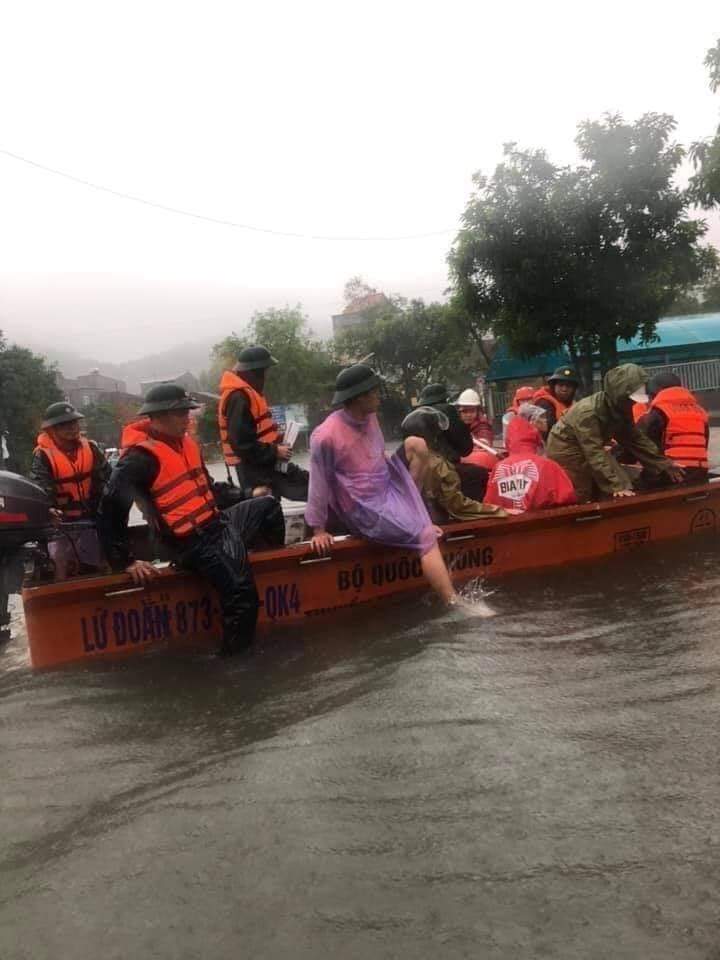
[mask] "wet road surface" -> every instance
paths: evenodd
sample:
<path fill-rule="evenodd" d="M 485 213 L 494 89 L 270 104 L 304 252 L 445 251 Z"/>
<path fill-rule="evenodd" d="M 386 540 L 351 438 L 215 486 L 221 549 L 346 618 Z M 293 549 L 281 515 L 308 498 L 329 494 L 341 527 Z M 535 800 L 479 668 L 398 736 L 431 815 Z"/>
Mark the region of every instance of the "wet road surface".
<path fill-rule="evenodd" d="M 21 637 L 0 654 L 0 717 L 3 763 L 0 851 L 0 956 L 5 960 L 85 960 L 225 958 L 517 958 L 717 960 L 720 956 L 720 822 L 718 818 L 720 703 L 720 542 L 713 537 L 639 551 L 581 568 L 505 578 L 492 586 L 493 620 L 442 612 L 433 602 L 403 601 L 362 611 L 267 641 L 244 662 L 161 655 L 30 673 Z"/>

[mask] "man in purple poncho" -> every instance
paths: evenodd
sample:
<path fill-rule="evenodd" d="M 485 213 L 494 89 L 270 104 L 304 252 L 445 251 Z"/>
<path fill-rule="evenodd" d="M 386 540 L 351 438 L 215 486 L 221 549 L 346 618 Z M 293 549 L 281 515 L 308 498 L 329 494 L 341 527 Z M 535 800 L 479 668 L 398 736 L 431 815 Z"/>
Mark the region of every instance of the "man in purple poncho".
<path fill-rule="evenodd" d="M 376 416 L 380 403 L 381 378 L 366 364 L 356 364 L 342 371 L 337 378 L 333 405 L 342 407 L 333 413 L 312 433 L 310 476 L 306 521 L 313 529 L 312 546 L 317 553 L 326 553 L 332 544 L 332 535 L 327 532 L 328 518 L 332 515 L 354 534 L 372 541 L 419 553 L 425 578 L 444 601 L 451 603 L 457 598 L 437 542 L 438 535 L 411 474 L 397 456 L 388 458 L 385 453 L 383 436 Z"/>

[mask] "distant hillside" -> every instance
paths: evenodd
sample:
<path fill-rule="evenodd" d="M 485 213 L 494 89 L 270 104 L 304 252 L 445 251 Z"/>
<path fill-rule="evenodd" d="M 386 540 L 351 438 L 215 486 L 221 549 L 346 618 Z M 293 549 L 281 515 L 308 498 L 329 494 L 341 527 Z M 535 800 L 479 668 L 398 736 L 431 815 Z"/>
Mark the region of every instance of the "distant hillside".
<path fill-rule="evenodd" d="M 60 350 L 34 343 L 29 339 L 19 343 L 46 357 L 48 361 L 55 364 L 66 377 L 72 378 L 95 369 L 108 376 L 126 381 L 128 392 L 139 393 L 141 380 L 169 378 L 176 376 L 188 370 L 197 376 L 208 367 L 210 351 L 217 338 L 180 344 L 164 351 L 134 360 L 117 363 L 109 362 L 67 350 Z"/>

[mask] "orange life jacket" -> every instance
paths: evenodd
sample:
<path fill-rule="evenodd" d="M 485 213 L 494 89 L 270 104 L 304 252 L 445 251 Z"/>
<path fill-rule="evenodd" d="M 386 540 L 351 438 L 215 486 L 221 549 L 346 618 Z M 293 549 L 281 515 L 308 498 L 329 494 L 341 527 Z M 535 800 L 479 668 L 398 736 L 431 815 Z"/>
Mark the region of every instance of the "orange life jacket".
<path fill-rule="evenodd" d="M 158 517 L 174 536 L 181 538 L 197 531 L 219 515 L 214 496 L 209 486 L 199 446 L 189 435 L 185 434 L 180 442 L 180 451 L 151 432 L 149 419 L 143 419 L 129 424 L 124 428 L 121 442 L 123 456 L 132 448 L 141 448 L 146 450 L 157 460 L 160 470 L 148 494 Z"/>
<path fill-rule="evenodd" d="M 247 396 L 250 411 L 255 423 L 257 440 L 266 444 L 277 443 L 279 436 L 276 425 L 273 421 L 269 407 L 265 397 L 233 371 L 224 371 L 220 383 L 221 398 L 218 404 L 218 422 L 223 454 L 227 466 L 234 466 L 241 463 L 241 458 L 236 455 L 229 440 L 228 433 L 227 403 L 231 393 L 241 389 Z"/>
<path fill-rule="evenodd" d="M 633 421 L 636 425 L 640 419 L 649 412 L 650 406 L 648 402 L 636 402 L 633 404 L 632 411 Z"/>
<path fill-rule="evenodd" d="M 534 393 L 532 400 L 533 403 L 537 403 L 538 400 L 548 401 L 554 406 L 556 421 L 560 420 L 564 413 L 568 411 L 571 405 L 565 404 L 558 400 L 547 386 L 543 386 Z"/>
<path fill-rule="evenodd" d="M 62 511 L 65 519 L 70 521 L 88 517 L 91 513 L 89 503 L 92 484 L 92 474 L 95 460 L 92 446 L 86 438 L 80 438 L 77 452 L 74 458 L 62 451 L 47 432 L 41 432 L 38 437 L 35 452 L 42 451 L 50 465 L 57 509 Z"/>
<path fill-rule="evenodd" d="M 709 420 L 707 412 L 699 405 L 691 392 L 682 387 L 671 387 L 659 391 L 649 406 L 661 410 L 667 418 L 664 441 L 664 455 L 684 467 L 708 468 L 708 457 L 706 431 Z"/>

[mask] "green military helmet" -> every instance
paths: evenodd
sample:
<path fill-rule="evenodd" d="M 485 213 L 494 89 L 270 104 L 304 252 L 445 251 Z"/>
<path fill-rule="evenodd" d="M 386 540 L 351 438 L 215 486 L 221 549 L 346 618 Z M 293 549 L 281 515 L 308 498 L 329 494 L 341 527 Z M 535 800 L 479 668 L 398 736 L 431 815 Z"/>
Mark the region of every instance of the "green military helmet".
<path fill-rule="evenodd" d="M 336 406 L 344 403 L 349 400 L 368 392 L 373 389 L 382 385 L 382 379 L 369 365 L 358 363 L 342 370 L 337 376 L 335 386 L 335 392 L 332 399 L 332 405 Z"/>
<path fill-rule="evenodd" d="M 196 409 L 200 406 L 181 385 L 173 383 L 164 383 L 151 388 L 148 392 L 138 414 L 144 415 L 165 412 L 182 411 Z"/>
<path fill-rule="evenodd" d="M 49 405 L 45 411 L 41 428 L 44 429 L 79 420 L 84 419 L 84 415 L 78 411 L 73 405 L 66 401 L 61 401 Z"/>
<path fill-rule="evenodd" d="M 442 383 L 432 383 L 425 386 L 421 392 L 419 399 L 419 405 L 431 405 L 437 403 L 447 403 L 448 399 L 448 393 L 447 386 Z"/>
<path fill-rule="evenodd" d="M 578 387 L 580 380 L 575 371 L 570 366 L 563 366 L 556 369 L 554 373 L 549 377 L 547 382 L 550 384 L 555 383 L 567 383 Z"/>
<path fill-rule="evenodd" d="M 236 371 L 243 372 L 257 370 L 262 370 L 278 364 L 277 359 L 273 357 L 269 350 L 263 346 L 259 345 L 252 345 L 241 350 L 238 356 L 238 361 L 236 365 Z"/>

